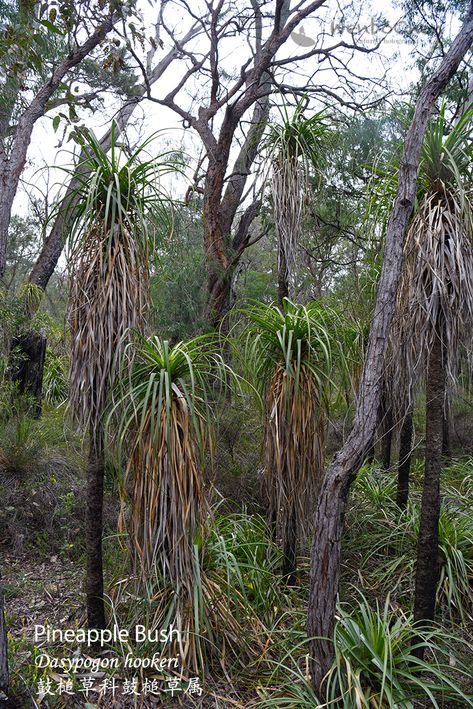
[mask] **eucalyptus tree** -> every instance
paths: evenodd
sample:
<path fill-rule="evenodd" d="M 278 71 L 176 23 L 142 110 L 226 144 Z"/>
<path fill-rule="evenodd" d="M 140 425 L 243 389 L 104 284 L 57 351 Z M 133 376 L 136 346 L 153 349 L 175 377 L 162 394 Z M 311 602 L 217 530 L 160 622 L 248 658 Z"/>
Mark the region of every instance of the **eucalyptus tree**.
<path fill-rule="evenodd" d="M 38 120 L 47 112 L 64 104 L 79 104 L 81 96 L 73 92 L 68 82 L 72 72 L 101 45 L 120 19 L 125 21 L 132 10 L 132 4 L 127 2 L 93 3 L 85 2 L 75 3 L 68 1 L 51 8 L 47 3 L 34 3 L 21 1 L 17 3 L 1 3 L 3 31 L 0 46 L 1 75 L 0 142 L 0 175 L 2 186 L 0 197 L 0 279 L 5 273 L 8 231 L 13 203 L 25 164 L 33 130 Z M 84 30 L 82 43 L 77 42 L 78 29 Z"/>
<path fill-rule="evenodd" d="M 341 538 L 345 506 L 350 485 L 365 457 L 371 443 L 375 428 L 382 383 L 384 362 L 402 267 L 403 241 L 415 201 L 417 185 L 417 171 L 427 124 L 436 101 L 455 73 L 473 41 L 473 11 L 470 11 L 463 25 L 437 70 L 425 84 L 420 92 L 411 124 L 407 132 L 400 167 L 397 192 L 386 233 L 383 267 L 380 276 L 375 307 L 357 402 L 357 407 L 352 431 L 325 474 L 320 493 L 314 523 L 314 538 L 311 560 L 310 589 L 308 611 L 308 633 L 310 638 L 311 674 L 314 684 L 320 687 L 334 656 L 333 634 L 340 567 Z"/>
<path fill-rule="evenodd" d="M 379 103 L 383 77 L 379 77 L 377 96 L 362 88 L 349 66 L 356 52 L 375 53 L 383 41 L 368 47 L 361 42 L 355 28 L 350 41 L 329 37 L 328 0 L 304 0 L 291 7 L 289 0 L 275 0 L 262 4 L 253 0 L 234 3 L 219 0 L 198 4 L 198 15 L 185 1 L 177 0 L 164 6 L 163 27 L 170 39 L 178 46 L 188 24 L 198 18 L 203 31 L 202 41 L 182 52 L 169 92 L 163 96 L 156 96 L 149 89 L 147 98 L 174 111 L 183 120 L 183 125 L 195 131 L 203 146 L 204 156 L 196 175 L 194 189 L 202 194 L 203 233 L 207 297 L 206 315 L 213 325 L 218 325 L 230 306 L 232 281 L 242 255 L 256 238 L 251 228 L 260 211 L 262 202 L 257 182 L 249 177 L 255 172 L 261 141 L 269 114 L 271 93 L 316 96 L 324 104 L 337 102 L 351 108 L 366 107 Z M 327 67 L 334 58 L 344 79 L 336 83 L 339 89 L 328 88 L 326 78 L 318 76 L 318 69 Z M 297 74 L 315 58 L 319 59 L 315 73 L 307 69 L 310 78 L 297 79 Z M 299 32 L 306 21 L 313 30 L 313 38 Z M 199 97 L 192 104 L 188 100 L 188 92 Z M 174 20 L 177 12 L 181 18 L 179 25 Z"/>
<path fill-rule="evenodd" d="M 114 366 L 135 331 L 143 330 L 145 314 L 148 303 L 149 263 L 154 247 L 150 240 L 149 220 L 156 215 L 167 216 L 160 185 L 160 177 L 166 171 L 175 169 L 175 165 L 154 159 L 142 160 L 149 140 L 139 146 L 130 154 L 117 147 L 113 128 L 110 153 L 105 152 L 93 133 L 85 133 L 83 142 L 86 157 L 83 162 L 84 174 L 76 173 L 79 184 L 75 191 L 73 207 L 68 217 L 70 231 L 69 258 L 71 282 L 68 309 L 68 322 L 71 339 L 70 406 L 80 427 L 89 433 L 89 453 L 87 479 L 87 513 L 86 530 L 87 552 L 87 601 L 89 626 L 103 627 L 105 623 L 103 591 L 102 546 L 103 486 L 105 458 L 105 447 L 103 415 L 114 380 Z"/>

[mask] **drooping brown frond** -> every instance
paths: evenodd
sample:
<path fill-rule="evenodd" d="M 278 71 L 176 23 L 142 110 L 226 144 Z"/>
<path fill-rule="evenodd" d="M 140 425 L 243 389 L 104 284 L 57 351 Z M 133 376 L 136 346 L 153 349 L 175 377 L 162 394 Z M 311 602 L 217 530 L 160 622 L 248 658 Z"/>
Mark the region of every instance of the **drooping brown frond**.
<path fill-rule="evenodd" d="M 266 405 L 267 416 L 265 424 L 265 493 L 268 499 L 269 512 L 282 539 L 283 548 L 291 544 L 291 536 L 304 539 L 310 530 L 313 509 L 323 474 L 324 415 L 316 382 L 310 370 L 302 363 L 298 382 L 292 377 L 288 377 L 286 369 L 281 365 L 277 365 L 267 394 Z"/>
<path fill-rule="evenodd" d="M 408 371 L 419 373 L 425 360 L 424 355 L 431 350 L 440 316 L 446 325 L 447 369 L 450 375 L 454 375 L 463 343 L 471 342 L 473 323 L 473 252 L 471 220 L 465 218 L 465 205 L 453 191 L 440 184 L 437 191 L 426 195 L 408 231 L 405 247 L 405 261 L 398 301 L 399 311 L 403 313 L 400 335 L 408 345 L 406 351 Z"/>
<path fill-rule="evenodd" d="M 132 479 L 132 509 L 130 528 L 136 572 L 145 584 L 152 574 L 158 577 L 171 579 L 173 583 L 184 586 L 192 580 L 194 565 L 194 537 L 207 512 L 199 453 L 196 446 L 186 398 L 175 388 L 170 410 L 162 409 L 160 426 L 153 436 L 150 419 L 154 412 L 148 411 L 140 433 L 135 436 L 131 446 L 131 455 L 127 473 Z"/>
<path fill-rule="evenodd" d="M 142 590 L 172 587 L 174 591 L 173 626 L 179 631 L 180 641 L 175 643 L 175 649 L 188 669 L 198 667 L 197 646 L 194 631 L 195 604 L 194 593 L 195 580 L 199 573 L 194 546 L 196 536 L 208 514 L 208 507 L 204 491 L 201 458 L 195 438 L 195 430 L 189 410 L 188 401 L 175 384 L 170 406 L 161 408 L 160 423 L 150 421 L 157 413 L 149 408 L 138 430 L 132 437 L 130 458 L 125 477 L 130 488 L 131 508 L 129 527 L 134 574 Z M 126 525 L 124 501 L 119 527 L 123 530 Z M 204 420 L 200 420 L 203 438 L 205 434 Z"/>
<path fill-rule="evenodd" d="M 297 246 L 300 241 L 303 227 L 303 220 L 306 206 L 309 181 L 307 174 L 297 156 L 289 153 L 281 155 L 275 162 L 272 169 L 271 190 L 273 204 L 275 229 L 281 251 L 284 257 L 285 275 L 289 288 L 289 292 L 292 293 L 292 282 L 295 269 Z"/>
<path fill-rule="evenodd" d="M 71 336 L 70 405 L 79 425 L 85 429 L 90 426 L 96 427 L 104 411 L 110 385 L 110 377 L 115 361 L 119 362 L 134 329 L 141 327 L 147 301 L 148 279 L 146 260 L 139 251 L 135 240 L 129 231 L 116 225 L 112 235 L 99 219 L 73 252 L 71 259 L 71 289 L 69 302 L 68 317 Z"/>

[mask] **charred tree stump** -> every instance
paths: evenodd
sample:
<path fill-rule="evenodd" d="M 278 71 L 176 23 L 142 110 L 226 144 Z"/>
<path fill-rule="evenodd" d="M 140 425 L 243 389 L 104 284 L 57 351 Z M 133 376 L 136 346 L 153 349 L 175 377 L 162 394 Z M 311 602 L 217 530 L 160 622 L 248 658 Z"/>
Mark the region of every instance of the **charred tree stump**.
<path fill-rule="evenodd" d="M 46 336 L 44 331 L 37 332 L 29 331 L 14 337 L 11 344 L 10 359 L 10 377 L 17 385 L 19 395 L 26 395 L 31 398 L 31 413 L 34 418 L 40 418 L 42 411 L 42 389 L 46 348 Z"/>

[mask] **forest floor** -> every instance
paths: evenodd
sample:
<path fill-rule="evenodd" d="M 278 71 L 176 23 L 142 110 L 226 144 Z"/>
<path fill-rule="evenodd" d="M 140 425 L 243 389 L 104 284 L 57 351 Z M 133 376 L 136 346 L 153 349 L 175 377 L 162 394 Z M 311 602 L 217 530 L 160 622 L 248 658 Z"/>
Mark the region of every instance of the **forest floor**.
<path fill-rule="evenodd" d="M 35 642 L 35 625 L 48 625 L 53 628 L 80 628 L 85 621 L 83 517 L 84 505 L 84 483 L 77 471 L 83 464 L 77 443 L 48 433 L 40 450 L 36 428 L 29 439 L 22 436 L 22 454 L 12 447 L 9 458 L 17 465 L 4 475 L 0 491 L 4 504 L 0 512 L 0 542 L 3 552 L 2 579 L 8 624 L 12 694 L 11 709 L 152 709 L 159 707 L 174 709 L 256 709 L 260 706 L 286 706 L 293 709 L 315 709 L 314 697 L 304 685 L 304 652 L 293 655 L 293 650 L 304 635 L 306 597 L 308 581 L 307 560 L 301 560 L 300 587 L 287 594 L 272 568 L 250 569 L 239 566 L 255 607 L 254 623 L 260 615 L 275 621 L 260 649 L 246 667 L 232 675 L 230 657 L 215 667 L 215 675 L 202 679 L 203 694 L 163 695 L 170 682 L 161 675 L 159 694 L 140 697 L 132 694 L 113 696 L 92 692 L 86 696 L 75 684 L 73 695 L 44 692 L 47 678 L 54 680 L 54 693 L 61 675 L 54 669 L 37 668 L 37 657 L 45 652 L 55 657 L 87 657 L 96 653 L 76 644 Z M 356 485 L 347 517 L 342 580 L 344 600 L 355 604 L 360 588 L 373 606 L 389 597 L 394 619 L 402 607 L 408 608 L 412 591 L 412 572 L 415 554 L 415 521 L 403 518 L 400 534 L 391 503 L 395 481 L 393 472 L 368 471 Z M 236 556 L 253 543 L 252 535 L 260 535 L 260 526 L 242 508 L 257 512 L 257 483 L 248 471 L 234 471 L 222 485 L 226 505 L 221 505 L 216 538 L 225 539 L 228 546 L 243 533 L 242 547 L 229 550 Z M 468 434 L 462 430 L 463 419 L 459 419 L 457 428 L 465 442 L 458 447 L 464 458 L 453 460 L 445 477 L 444 500 L 456 510 L 470 509 L 473 502 L 473 458 L 466 456 Z M 116 540 L 117 494 L 113 470 L 108 470 L 106 489 L 106 537 L 105 546 L 106 586 L 109 590 L 125 572 L 126 565 Z M 450 623 L 446 601 L 451 585 L 446 584 L 441 595 L 441 618 L 447 631 L 472 643 L 471 607 L 462 623 Z M 232 644 L 242 646 L 258 637 L 245 628 L 248 637 L 235 638 L 233 631 L 222 627 L 229 656 Z M 121 688 L 131 675 L 121 669 L 111 674 L 97 674 L 95 686 L 114 675 Z M 413 499 L 419 500 L 422 466 L 419 460 L 413 467 Z M 255 539 L 255 551 L 262 550 L 261 565 L 265 567 L 267 538 Z M 465 709 L 473 704 L 444 701 L 438 705 L 443 709 Z M 238 450 L 222 462 L 228 467 L 241 465 Z M 446 527 L 442 544 L 457 544 L 458 528 L 451 537 Z M 289 702 L 268 704 L 269 698 L 286 692 Z M 218 579 L 212 558 L 207 573 L 214 584 Z M 473 678 L 463 682 L 465 691 L 473 693 Z M 473 656 L 465 656 L 463 649 L 460 654 L 473 668 Z M 249 465 L 254 471 L 256 454 L 252 450 Z M 139 611 L 127 621 L 142 622 Z M 472 538 L 470 524 L 464 544 Z M 467 559 L 467 545 L 460 549 Z M 473 552 L 468 567 L 473 569 Z M 267 651 L 271 642 L 276 650 Z"/>

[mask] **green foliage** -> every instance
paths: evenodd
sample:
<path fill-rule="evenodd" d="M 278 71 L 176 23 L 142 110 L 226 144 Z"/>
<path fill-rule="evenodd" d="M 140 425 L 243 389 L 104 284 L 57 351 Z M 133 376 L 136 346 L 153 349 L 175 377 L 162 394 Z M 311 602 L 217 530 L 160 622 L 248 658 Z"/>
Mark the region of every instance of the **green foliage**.
<path fill-rule="evenodd" d="M 160 177 L 175 169 L 176 165 L 157 158 L 142 160 L 152 137 L 140 145 L 130 154 L 117 144 L 116 126 L 112 123 L 110 151 L 106 151 L 90 130 L 82 134 L 84 160 L 72 170 L 78 183 L 66 213 L 70 232 L 71 284 L 68 313 L 71 334 L 70 405 L 82 429 L 99 425 L 114 379 L 113 360 L 119 361 L 125 347 L 133 338 L 133 331 L 143 331 L 145 312 L 149 303 L 149 260 L 155 253 L 154 240 L 158 227 L 169 227 L 169 203 L 160 186 Z M 149 228 L 154 221 L 154 230 Z"/>
<path fill-rule="evenodd" d="M 38 465 L 38 458 L 44 447 L 44 440 L 42 440 L 42 430 L 38 423 L 32 419 L 25 413 L 18 413 L 2 425 L 0 433 L 0 466 L 9 473 L 14 473 L 18 475 L 26 475 Z"/>
<path fill-rule="evenodd" d="M 1 389 L 0 428 L 0 468 L 6 472 L 25 477 L 47 462 L 48 449 L 53 446 L 64 442 L 64 432 L 54 419 L 46 418 L 36 420 L 27 413 L 30 409 L 30 402 L 27 396 L 19 396 L 14 386 L 4 382 Z"/>
<path fill-rule="evenodd" d="M 176 396 L 184 398 L 195 438 L 203 454 L 206 437 L 202 422 L 210 423 L 209 384 L 212 378 L 225 384 L 234 376 L 231 370 L 225 363 L 220 355 L 215 353 L 221 346 L 217 336 L 211 334 L 199 336 L 186 342 L 180 342 L 173 345 L 157 336 L 147 338 L 139 337 L 136 344 L 131 344 L 126 347 L 124 354 L 133 356 L 134 362 L 129 380 L 125 373 L 117 388 L 114 401 L 108 418 L 109 423 L 118 420 L 118 441 L 123 442 L 132 430 L 139 437 L 149 425 L 150 444 L 154 445 L 158 443 L 163 415 L 171 411 L 172 403 Z M 166 436 L 168 436 L 171 419 L 167 416 Z"/>
<path fill-rule="evenodd" d="M 464 701 L 470 704 L 471 699 L 460 687 L 469 674 L 467 668 L 452 650 L 453 637 L 438 627 L 425 627 L 413 623 L 411 616 L 392 608 L 388 597 L 383 607 L 371 608 L 366 598 L 361 593 L 353 608 L 346 605 L 340 605 L 334 633 L 335 660 L 324 682 L 324 701 L 317 697 L 298 660 L 304 644 L 295 649 L 289 648 L 283 659 L 274 663 L 275 669 L 267 682 L 270 687 L 274 686 L 276 678 L 281 679 L 279 689 L 259 689 L 261 700 L 257 707 L 287 707 L 293 709 L 321 707 L 336 707 L 340 709 L 372 709 L 391 709 L 395 707 L 413 709 L 415 700 L 428 700 L 435 709 L 443 708 L 445 700 Z M 425 648 L 431 657 L 429 662 L 418 659 L 415 654 L 416 648 Z M 467 645 L 460 643 L 459 652 L 468 650 Z M 451 667 L 455 666 L 455 677 Z"/>
<path fill-rule="evenodd" d="M 56 354 L 52 349 L 48 347 L 46 353 L 43 380 L 43 395 L 46 402 L 52 406 L 58 406 L 66 402 L 68 395 L 68 377 L 69 363 L 68 358 L 64 355 Z"/>
<path fill-rule="evenodd" d="M 284 616 L 294 600 L 280 585 L 280 578 L 276 571 L 281 556 L 262 517 L 245 514 L 217 514 L 210 515 L 203 527 L 197 531 L 194 541 L 195 566 L 196 572 L 193 581 L 193 616 L 186 645 L 193 646 L 199 659 L 199 673 L 202 678 L 224 663 L 226 671 L 244 672 L 251 663 L 256 663 L 263 657 L 271 641 L 270 629 Z M 164 627 L 174 617 L 176 602 L 175 588 L 168 578 L 163 578 L 160 587 L 154 589 L 153 597 L 132 599 L 119 590 L 114 599 L 115 617 L 120 618 L 121 627 L 132 627 L 137 622 L 144 623 L 150 628 Z M 145 655 L 151 648 L 145 645 L 136 649 Z"/>
<path fill-rule="evenodd" d="M 447 188 L 455 190 L 461 195 L 469 192 L 473 171 L 472 165 L 473 151 L 471 140 L 473 128 L 473 105 L 464 111 L 460 119 L 453 126 L 449 126 L 446 115 L 446 104 L 443 102 L 436 118 L 431 121 L 427 130 L 422 150 L 418 184 L 418 197 L 419 203 L 424 195 L 431 191 L 439 191 L 439 182 Z M 472 223 L 472 217 L 468 199 L 459 199 L 471 227 Z"/>
<path fill-rule="evenodd" d="M 123 147 L 119 147 L 116 136 L 116 125 L 112 122 L 111 148 L 109 152 L 105 151 L 92 131 L 84 130 L 80 133 L 80 141 L 86 155 L 79 165 L 65 171 L 75 176 L 79 183 L 67 213 L 71 238 L 70 247 L 74 250 L 85 235 L 101 221 L 103 227 L 105 244 L 109 252 L 112 248 L 117 230 L 122 233 L 131 230 L 141 253 L 154 255 L 154 242 L 149 243 L 153 237 L 170 228 L 169 198 L 161 186 L 162 177 L 179 169 L 179 165 L 175 159 L 168 159 L 171 153 L 150 159 L 143 159 L 155 135 L 149 137 L 130 153 Z"/>
<path fill-rule="evenodd" d="M 271 541 L 266 522 L 260 515 L 236 514 L 217 515 L 210 523 L 203 545 L 203 555 L 202 564 L 204 572 L 210 575 L 212 571 L 221 575 L 224 569 L 226 578 L 226 594 L 234 594 L 236 589 L 244 601 L 247 612 L 256 613 L 261 621 L 268 625 L 276 621 L 284 598 L 277 582 L 278 571 L 281 561 L 281 553 L 274 541 Z"/>
<path fill-rule="evenodd" d="M 366 587 L 381 595 L 389 593 L 400 602 L 410 602 L 413 586 L 419 527 L 419 495 L 413 491 L 406 509 L 401 512 L 395 502 L 395 483 L 392 476 L 373 467 L 363 469 L 354 486 L 354 502 L 348 517 L 349 523 L 345 554 L 352 554 L 359 559 L 359 570 Z M 447 613 L 454 622 L 468 623 L 471 616 L 473 598 L 470 581 L 473 576 L 473 524 L 469 511 L 456 501 L 459 494 L 446 487 L 439 522 L 440 579 L 437 592 L 440 609 Z M 449 475 L 446 469 L 444 476 Z"/>
<path fill-rule="evenodd" d="M 414 699 L 428 699 L 436 709 L 440 708 L 444 699 L 469 700 L 452 677 L 449 635 L 441 629 L 414 624 L 410 616 L 391 609 L 389 595 L 382 609 L 377 605 L 373 610 L 362 595 L 354 610 L 341 606 L 334 634 L 335 652 L 335 662 L 327 678 L 327 702 L 334 702 L 345 709 L 351 709 L 355 706 L 365 709 L 375 706 L 389 708 L 400 706 L 410 709 L 414 708 Z M 416 649 L 424 648 L 432 655 L 432 662 L 421 661 L 416 655 Z M 459 664 L 456 669 L 459 676 L 467 674 Z"/>
<path fill-rule="evenodd" d="M 302 97 L 297 104 L 291 117 L 286 104 L 279 107 L 280 121 L 269 125 L 268 133 L 264 141 L 264 148 L 267 152 L 271 161 L 284 162 L 293 159 L 301 159 L 307 172 L 312 170 L 319 175 L 327 152 L 327 145 L 330 134 L 330 129 L 323 119 L 327 120 L 327 111 L 323 110 L 316 113 L 307 118 L 303 115 L 307 105 L 307 98 Z"/>
<path fill-rule="evenodd" d="M 152 330 L 160 333 L 161 339 L 168 339 L 173 342 L 192 338 L 208 329 L 203 316 L 205 308 L 205 271 L 204 267 L 202 223 L 196 210 L 180 205 L 174 205 L 172 237 L 161 241 L 150 281 Z"/>
<path fill-rule="evenodd" d="M 286 299 L 282 310 L 276 306 L 259 303 L 251 304 L 241 310 L 247 321 L 242 337 L 244 348 L 243 363 L 249 379 L 255 386 L 261 397 L 265 396 L 277 366 L 281 366 L 285 370 L 286 382 L 293 380 L 297 390 L 302 368 L 306 368 L 314 379 L 322 402 L 328 408 L 332 392 L 337 389 L 336 372 L 344 376 L 349 370 L 349 357 L 354 353 L 344 350 L 344 346 L 353 334 L 352 330 L 337 312 L 327 305 L 315 301 L 307 305 L 295 304 Z"/>
<path fill-rule="evenodd" d="M 472 217 L 468 197 L 472 175 L 472 145 L 471 141 L 472 131 L 473 106 L 469 106 L 463 113 L 460 119 L 452 127 L 447 120 L 447 107 L 444 99 L 436 115 L 429 122 L 423 143 L 420 160 L 416 199 L 418 208 L 426 196 L 431 192 L 447 190 L 458 193 L 460 207 L 470 224 Z M 385 224 L 397 191 L 398 173 L 401 154 L 398 148 L 386 162 L 373 166 L 372 198 L 370 204 L 370 213 L 376 217 L 378 221 Z"/>

